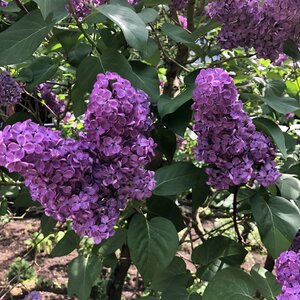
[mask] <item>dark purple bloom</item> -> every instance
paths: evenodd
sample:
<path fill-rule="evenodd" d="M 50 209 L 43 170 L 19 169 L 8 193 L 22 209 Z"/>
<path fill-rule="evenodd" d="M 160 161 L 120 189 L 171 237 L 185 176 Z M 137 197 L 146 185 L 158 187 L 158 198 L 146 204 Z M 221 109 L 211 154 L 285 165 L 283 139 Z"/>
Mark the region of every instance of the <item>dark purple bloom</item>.
<path fill-rule="evenodd" d="M 9 104 L 16 104 L 20 102 L 21 101 L 22 89 L 16 81 L 11 77 L 10 73 L 3 71 L 0 75 L 0 105 L 6 106 Z"/>
<path fill-rule="evenodd" d="M 201 70 L 196 80 L 196 87 L 193 94 L 194 102 L 192 106 L 194 122 L 194 130 L 198 137 L 198 145 L 195 151 L 196 159 L 204 161 L 209 165 L 206 171 L 209 176 L 208 184 L 218 189 L 227 189 L 231 186 L 238 186 L 248 183 L 251 179 L 264 186 L 267 186 L 275 183 L 280 174 L 276 169 L 276 165 L 274 161 L 275 153 L 270 139 L 263 134 L 256 131 L 255 127 L 249 117 L 243 110 L 242 102 L 238 100 L 238 93 L 233 81 L 229 74 L 222 69 L 211 69 Z"/>

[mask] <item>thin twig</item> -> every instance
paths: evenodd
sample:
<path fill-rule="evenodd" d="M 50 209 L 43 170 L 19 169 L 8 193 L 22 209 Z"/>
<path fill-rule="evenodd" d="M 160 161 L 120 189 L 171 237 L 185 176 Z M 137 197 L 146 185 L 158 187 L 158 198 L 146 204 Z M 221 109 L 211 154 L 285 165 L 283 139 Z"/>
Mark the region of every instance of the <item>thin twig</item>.
<path fill-rule="evenodd" d="M 238 226 L 237 218 L 238 210 L 237 212 L 238 200 L 237 201 L 238 192 L 239 188 L 237 187 L 234 192 L 233 205 L 233 219 L 234 227 L 239 243 L 243 244 L 243 239 L 240 233 Z"/>
<path fill-rule="evenodd" d="M 16 3 L 18 7 L 22 10 L 27 14 L 29 14 L 29 12 L 23 3 L 19 0 L 15 0 Z"/>

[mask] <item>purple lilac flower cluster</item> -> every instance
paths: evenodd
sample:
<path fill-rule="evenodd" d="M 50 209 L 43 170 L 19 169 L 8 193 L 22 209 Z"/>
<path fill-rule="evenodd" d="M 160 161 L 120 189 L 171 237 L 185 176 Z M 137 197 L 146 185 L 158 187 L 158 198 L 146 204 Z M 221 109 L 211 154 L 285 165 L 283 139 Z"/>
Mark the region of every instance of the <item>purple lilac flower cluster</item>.
<path fill-rule="evenodd" d="M 71 0 L 72 7 L 71 9 L 69 5 L 68 4 L 66 8 L 72 16 L 73 11 L 74 12 L 80 21 L 90 14 L 91 14 L 92 10 L 91 6 L 92 7 L 97 7 L 103 4 L 107 3 L 107 0 Z"/>
<path fill-rule="evenodd" d="M 8 3 L 7 1 L 1 0 L 0 1 L 0 7 L 7 7 Z"/>
<path fill-rule="evenodd" d="M 11 77 L 10 73 L 3 71 L 0 75 L 0 106 L 6 106 L 10 104 L 16 104 L 20 102 L 21 101 L 22 89 L 16 81 Z"/>
<path fill-rule="evenodd" d="M 211 166 L 205 170 L 209 176 L 208 184 L 220 190 L 227 189 L 231 186 L 237 186 L 245 184 L 250 180 L 254 180 L 261 185 L 266 186 L 275 183 L 280 174 L 276 169 L 276 165 L 274 161 L 275 152 L 270 139 L 260 132 L 257 132 L 253 123 L 249 117 L 243 110 L 243 104 L 238 98 L 238 93 L 233 81 L 227 72 L 220 68 L 201 70 L 196 79 L 196 87 L 193 93 L 194 102 L 192 106 L 195 132 L 198 136 L 198 145 L 195 151 L 196 159 L 204 161 Z"/>
<path fill-rule="evenodd" d="M 36 87 L 36 91 L 40 93 L 41 94 L 41 98 L 45 101 L 46 105 L 50 108 L 55 115 L 59 115 L 64 112 L 65 108 L 63 101 L 61 101 L 57 98 L 55 93 L 52 90 L 52 85 L 50 84 L 44 83 L 42 84 L 41 84 Z"/>
<path fill-rule="evenodd" d="M 42 300 L 42 296 L 41 293 L 40 293 L 36 291 L 32 291 L 23 299 L 26 300 Z"/>
<path fill-rule="evenodd" d="M 266 0 L 262 5 L 260 0 L 217 0 L 209 4 L 208 9 L 208 13 L 211 18 L 223 24 L 222 29 L 218 37 L 221 46 L 226 49 L 230 49 L 238 47 L 243 47 L 247 49 L 251 48 L 255 48 L 259 57 L 268 58 L 275 62 L 278 58 L 282 59 L 283 47 L 284 42 L 288 39 L 292 39 L 298 44 L 300 44 L 300 31 L 299 27 L 300 21 L 300 4 L 299 0 Z"/>
<path fill-rule="evenodd" d="M 282 293 L 275 299 L 280 300 L 295 300 L 300 299 L 300 229 L 298 233 L 294 239 L 292 244 L 288 251 L 282 252 L 275 262 L 277 280 L 281 284 L 282 288 Z"/>
<path fill-rule="evenodd" d="M 0 165 L 5 167 L 11 172 L 19 172 L 25 179 L 25 184 L 30 190 L 33 199 L 38 200 L 45 209 L 45 213 L 60 221 L 72 219 L 74 230 L 80 235 L 86 235 L 93 238 L 96 244 L 114 234 L 114 227 L 119 216 L 119 210 L 125 208 L 128 200 L 132 198 L 140 200 L 150 196 L 155 185 L 153 172 L 145 170 L 141 167 L 149 162 L 153 155 L 154 141 L 147 136 L 153 122 L 150 118 L 149 99 L 145 93 L 132 87 L 129 81 L 123 79 L 115 73 L 98 74 L 87 110 L 84 125 L 87 133 L 81 134 L 79 140 L 65 139 L 61 137 L 60 133 L 28 121 L 5 127 L 0 134 Z"/>

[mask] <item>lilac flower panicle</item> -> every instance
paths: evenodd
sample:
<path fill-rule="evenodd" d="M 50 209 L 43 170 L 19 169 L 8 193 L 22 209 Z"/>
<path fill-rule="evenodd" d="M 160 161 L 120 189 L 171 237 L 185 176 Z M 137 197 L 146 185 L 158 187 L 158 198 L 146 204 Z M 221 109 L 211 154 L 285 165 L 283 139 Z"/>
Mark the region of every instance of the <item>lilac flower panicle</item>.
<path fill-rule="evenodd" d="M 22 89 L 16 81 L 11 77 L 10 73 L 3 71 L 0 75 L 0 106 L 6 106 L 10 104 L 16 104 L 20 102 L 21 100 L 22 93 Z"/>
<path fill-rule="evenodd" d="M 300 4 L 299 0 L 265 0 L 262 5 L 260 0 L 217 0 L 208 4 L 208 13 L 211 18 L 221 23 L 222 27 L 221 31 L 218 37 L 220 45 L 226 49 L 230 49 L 238 47 L 244 47 L 245 49 L 254 48 L 260 58 L 269 58 L 277 64 L 281 64 L 287 57 L 283 55 L 283 45 L 286 40 L 291 39 L 300 45 L 300 31 L 299 27 L 300 21 Z"/>
<path fill-rule="evenodd" d="M 44 83 L 37 86 L 36 89 L 37 92 L 40 92 L 41 96 L 41 98 L 45 101 L 46 105 L 50 108 L 55 115 L 59 115 L 63 113 L 65 109 L 65 105 L 64 105 L 63 101 L 59 100 L 56 95 L 52 90 L 52 85 L 47 83 Z"/>
<path fill-rule="evenodd" d="M 276 271 L 276 276 L 278 281 L 282 287 L 282 293 L 275 299 L 280 300 L 293 300 L 300 299 L 300 251 L 296 252 L 291 250 L 289 250 L 280 254 L 280 256 L 276 259 L 275 263 Z"/>
<path fill-rule="evenodd" d="M 31 291 L 27 296 L 25 296 L 24 300 L 42 300 L 42 296 L 40 292 L 35 291 Z"/>
<path fill-rule="evenodd" d="M 220 190 L 227 189 L 231 186 L 237 186 L 245 184 L 252 180 L 264 186 L 273 185 L 281 174 L 276 170 L 276 165 L 274 161 L 275 153 L 271 140 L 263 134 L 256 131 L 254 124 L 247 114 L 243 110 L 243 104 L 238 98 L 238 93 L 233 81 L 227 72 L 219 68 L 211 69 L 201 70 L 196 79 L 193 95 L 194 102 L 192 106 L 194 123 L 194 130 L 198 137 L 198 145 L 195 151 L 196 159 L 204 161 L 210 166 L 205 170 L 209 176 L 208 184 Z"/>
<path fill-rule="evenodd" d="M 114 227 L 118 219 L 120 209 L 124 209 L 129 199 L 141 200 L 150 196 L 155 186 L 154 173 L 143 168 L 151 159 L 153 155 L 154 141 L 148 136 L 152 126 L 152 121 L 150 117 L 149 100 L 145 93 L 132 87 L 130 82 L 113 73 L 98 74 L 97 81 L 91 94 L 91 99 L 88 105 L 84 125 L 87 132 L 80 135 L 79 140 L 65 139 L 61 137 L 60 133 L 36 124 L 29 120 L 6 127 L 0 133 L 0 165 L 5 167 L 11 172 L 17 172 L 25 178 L 25 185 L 29 188 L 32 198 L 38 200 L 44 208 L 46 214 L 62 222 L 68 219 L 72 219 L 74 230 L 81 236 L 86 235 L 93 238 L 96 244 L 114 234 Z"/>

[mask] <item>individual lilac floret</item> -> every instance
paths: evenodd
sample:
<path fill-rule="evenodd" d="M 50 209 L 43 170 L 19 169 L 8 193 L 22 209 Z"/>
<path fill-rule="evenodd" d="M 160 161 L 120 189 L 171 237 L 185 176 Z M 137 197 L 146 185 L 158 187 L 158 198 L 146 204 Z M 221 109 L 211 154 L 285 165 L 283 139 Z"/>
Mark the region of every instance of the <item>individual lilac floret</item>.
<path fill-rule="evenodd" d="M 231 186 L 236 186 L 243 185 L 253 180 L 262 185 L 267 186 L 275 183 L 280 174 L 276 169 L 276 165 L 274 161 L 275 156 L 275 152 L 270 139 L 260 132 L 257 132 L 253 123 L 249 117 L 243 110 L 243 104 L 238 98 L 238 93 L 233 81 L 227 72 L 221 68 L 201 70 L 195 81 L 196 86 L 193 94 L 194 102 L 192 106 L 194 123 L 194 130 L 198 137 L 198 145 L 195 151 L 196 159 L 201 161 L 205 161 L 210 166 L 205 170 L 209 176 L 208 184 L 220 190 L 227 189 Z"/>
<path fill-rule="evenodd" d="M 59 100 L 56 95 L 52 90 L 52 85 L 50 84 L 44 83 L 37 86 L 36 89 L 37 92 L 40 92 L 41 96 L 41 97 L 45 102 L 45 103 L 51 110 L 57 116 L 64 112 L 65 108 L 63 101 Z"/>
<path fill-rule="evenodd" d="M 0 75 L 0 106 L 6 106 L 10 104 L 16 104 L 20 102 L 21 101 L 22 89 L 16 81 L 11 77 L 10 73 L 3 71 Z"/>
<path fill-rule="evenodd" d="M 40 292 L 35 291 L 31 291 L 27 296 L 25 296 L 24 300 L 42 300 L 42 296 Z"/>
<path fill-rule="evenodd" d="M 180 25 L 185 29 L 187 29 L 187 18 L 181 15 L 179 15 L 178 18 Z"/>
<path fill-rule="evenodd" d="M 266 0 L 262 5 L 260 0 L 216 0 L 208 5 L 208 13 L 211 18 L 221 23 L 222 27 L 221 31 L 218 37 L 220 45 L 226 49 L 230 49 L 238 47 L 243 47 L 247 49 L 254 47 L 258 56 L 264 58 L 268 58 L 277 63 L 281 63 L 285 56 L 282 55 L 284 42 L 289 39 L 294 40 L 298 45 L 300 42 L 300 31 L 299 27 L 300 21 L 300 6 L 299 0 Z"/>

